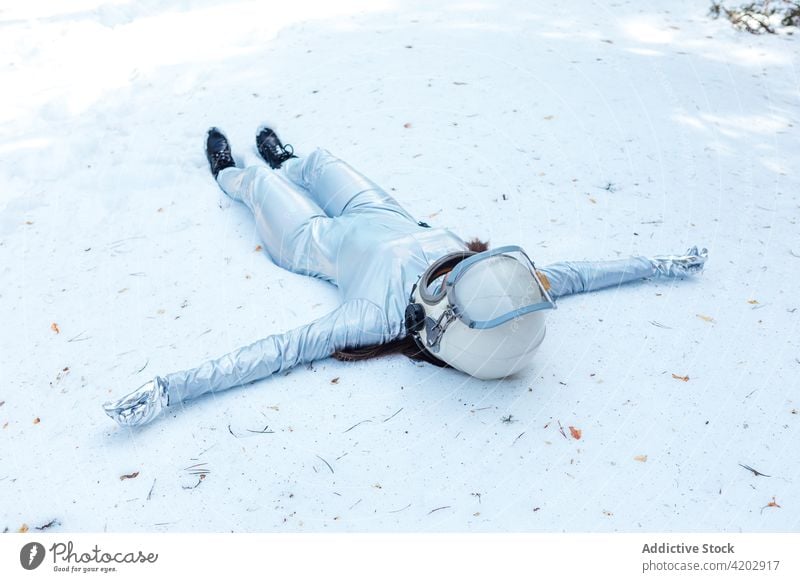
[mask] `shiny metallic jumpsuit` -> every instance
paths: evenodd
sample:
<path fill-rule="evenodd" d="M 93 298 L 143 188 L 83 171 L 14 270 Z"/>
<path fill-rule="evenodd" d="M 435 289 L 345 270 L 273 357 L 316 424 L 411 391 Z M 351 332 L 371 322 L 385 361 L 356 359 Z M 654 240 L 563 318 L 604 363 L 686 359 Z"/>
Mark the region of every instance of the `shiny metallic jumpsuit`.
<path fill-rule="evenodd" d="M 404 313 L 414 284 L 431 263 L 446 254 L 467 249 L 465 242 L 447 229 L 422 226 L 385 191 L 326 150 L 318 148 L 306 157 L 287 160 L 278 171 L 261 166 L 222 169 L 216 180 L 227 195 L 247 205 L 253 213 L 262 243 L 275 263 L 288 270 L 328 280 L 338 287 L 341 305 L 326 316 L 291 331 L 270 336 L 192 369 L 160 376 L 119 401 L 106 404 L 106 413 L 123 425 L 146 424 L 165 408 L 205 394 L 253 382 L 297 365 L 329 357 L 336 351 L 385 343 L 405 336 Z M 680 276 L 701 270 L 706 257 L 692 248 L 686 256 L 642 257 L 602 262 L 564 262 L 539 269 L 547 276 L 553 297 L 597 289 L 657 275 Z"/>

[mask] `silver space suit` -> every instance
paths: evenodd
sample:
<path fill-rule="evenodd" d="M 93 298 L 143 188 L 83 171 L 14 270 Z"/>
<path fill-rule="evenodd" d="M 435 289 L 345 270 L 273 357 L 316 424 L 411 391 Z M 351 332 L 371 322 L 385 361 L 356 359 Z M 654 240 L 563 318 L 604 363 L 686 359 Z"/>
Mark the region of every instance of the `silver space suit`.
<path fill-rule="evenodd" d="M 120 400 L 105 405 L 106 413 L 123 426 L 148 423 L 166 408 L 206 394 L 253 382 L 301 364 L 329 357 L 337 351 L 386 343 L 405 336 L 404 315 L 413 286 L 430 264 L 446 254 L 468 249 L 464 241 L 449 230 L 420 224 L 384 190 L 325 149 L 317 149 L 307 157 L 288 159 L 278 171 L 261 166 L 223 169 L 216 180 L 227 195 L 247 205 L 252 212 L 265 248 L 275 263 L 291 271 L 324 279 L 337 286 L 342 304 L 326 316 L 289 332 L 272 335 L 195 368 L 160 376 Z M 699 253 L 695 247 L 682 256 L 642 257 L 602 262 L 562 262 L 538 269 L 546 276 L 553 297 L 594 290 L 653 276 L 683 276 L 702 270 L 706 251 Z"/>

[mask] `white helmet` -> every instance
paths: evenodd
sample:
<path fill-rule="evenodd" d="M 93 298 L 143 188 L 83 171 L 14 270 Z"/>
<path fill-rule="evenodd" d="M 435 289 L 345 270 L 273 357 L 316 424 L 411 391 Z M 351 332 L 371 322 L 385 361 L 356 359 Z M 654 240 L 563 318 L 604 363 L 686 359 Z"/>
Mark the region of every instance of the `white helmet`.
<path fill-rule="evenodd" d="M 480 379 L 494 379 L 509 376 L 528 365 L 545 335 L 545 310 L 557 307 L 526 253 L 518 246 L 507 246 L 477 253 L 467 251 L 449 254 L 436 261 L 428 268 L 414 287 L 406 313 L 406 328 L 427 352 L 455 368 Z"/>

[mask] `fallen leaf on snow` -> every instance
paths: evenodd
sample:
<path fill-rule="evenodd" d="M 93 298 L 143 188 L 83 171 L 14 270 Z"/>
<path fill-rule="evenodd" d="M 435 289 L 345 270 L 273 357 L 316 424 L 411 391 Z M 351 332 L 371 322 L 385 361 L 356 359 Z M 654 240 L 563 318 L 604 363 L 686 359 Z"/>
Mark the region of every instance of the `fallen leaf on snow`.
<path fill-rule="evenodd" d="M 37 417 L 33 420 L 33 424 L 39 424 L 41 421 L 39 417 Z"/>
<path fill-rule="evenodd" d="M 648 458 L 648 456 L 646 455 L 638 455 L 634 457 L 634 460 L 641 462 L 646 462 Z"/>
<path fill-rule="evenodd" d="M 755 299 L 752 299 L 747 301 L 749 302 L 747 303 L 752 304 L 756 304 L 760 303 Z"/>
<path fill-rule="evenodd" d="M 597 204 L 596 198 L 595 200 L 593 197 L 589 197 L 589 201 L 594 204 Z"/>
<path fill-rule="evenodd" d="M 781 507 L 776 501 L 776 500 L 775 496 L 773 496 L 771 501 L 766 505 L 762 507 L 760 513 L 764 514 L 763 513 L 764 509 L 771 508 L 769 507 L 777 508 L 781 508 Z"/>
<path fill-rule="evenodd" d="M 409 122 L 405 123 L 403 127 L 406 128 L 411 128 L 412 126 L 413 125 Z"/>
<path fill-rule="evenodd" d="M 695 316 L 707 322 L 711 323 L 715 323 L 714 317 L 698 314 Z"/>
<path fill-rule="evenodd" d="M 139 474 L 139 471 L 134 472 L 129 474 L 125 474 L 120 476 L 120 480 L 132 479 L 136 478 Z"/>
<path fill-rule="evenodd" d="M 688 375 L 683 376 L 679 376 L 679 375 L 673 373 L 672 376 L 675 379 L 680 380 L 686 382 L 688 382 L 690 378 L 689 377 Z"/>
<path fill-rule="evenodd" d="M 257 245 L 254 250 L 256 252 L 261 252 L 263 249 L 264 248 L 260 245 Z"/>
<path fill-rule="evenodd" d="M 60 329 L 57 323 L 53 322 L 49 328 L 57 334 L 60 334 Z"/>
<path fill-rule="evenodd" d="M 338 377 L 336 377 L 330 380 L 331 385 L 332 384 L 338 384 L 340 378 Z"/>
<path fill-rule="evenodd" d="M 29 531 L 29 527 L 27 524 L 23 523 L 21 527 L 19 528 L 18 533 L 26 533 Z"/>
<path fill-rule="evenodd" d="M 570 433 L 573 438 L 577 440 L 581 439 L 582 435 L 582 430 L 572 426 L 569 426 Z"/>

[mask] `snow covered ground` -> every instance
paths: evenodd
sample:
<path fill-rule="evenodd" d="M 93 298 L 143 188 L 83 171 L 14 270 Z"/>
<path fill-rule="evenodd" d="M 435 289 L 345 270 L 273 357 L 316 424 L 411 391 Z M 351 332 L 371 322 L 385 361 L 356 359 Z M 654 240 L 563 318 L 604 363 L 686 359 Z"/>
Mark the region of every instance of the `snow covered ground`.
<path fill-rule="evenodd" d="M 751 36 L 708 18 L 705 0 L 604 2 L 283 2 L 50 1 L 5 3 L 0 12 L 0 503 L 0 528 L 14 531 L 47 525 L 54 531 L 800 531 L 800 240 L 798 44 L 796 36 Z M 226 201 L 208 173 L 202 145 L 206 128 L 216 124 L 227 132 L 242 163 L 255 163 L 254 131 L 265 120 L 300 151 L 324 145 L 386 187 L 418 218 L 499 244 L 521 244 L 539 262 L 680 252 L 695 243 L 711 249 L 705 274 L 697 280 L 650 282 L 560 301 L 533 369 L 511 380 L 484 382 L 396 357 L 353 364 L 327 361 L 186 406 L 141 430 L 120 430 L 100 407 L 150 379 L 312 320 L 336 305 L 334 288 L 281 270 L 258 250 L 254 224 L 243 207 Z"/>

